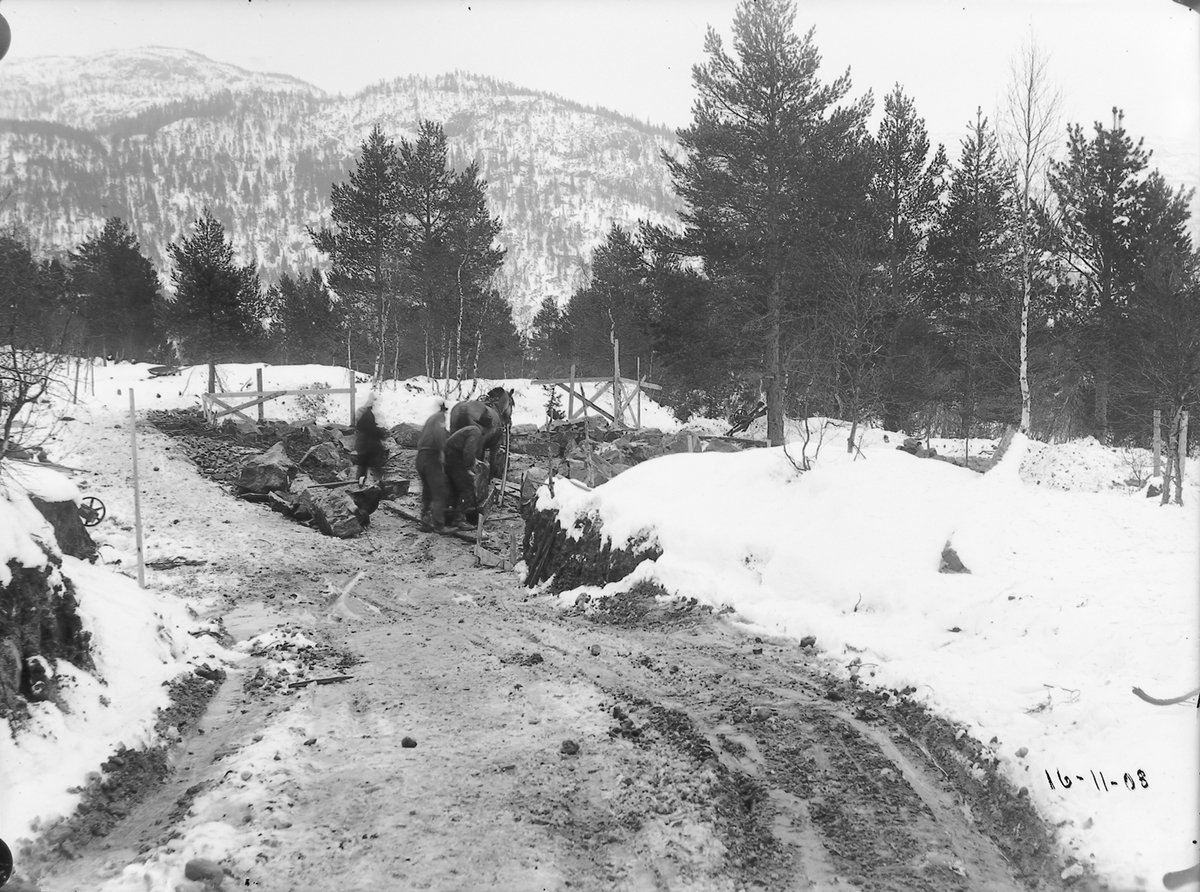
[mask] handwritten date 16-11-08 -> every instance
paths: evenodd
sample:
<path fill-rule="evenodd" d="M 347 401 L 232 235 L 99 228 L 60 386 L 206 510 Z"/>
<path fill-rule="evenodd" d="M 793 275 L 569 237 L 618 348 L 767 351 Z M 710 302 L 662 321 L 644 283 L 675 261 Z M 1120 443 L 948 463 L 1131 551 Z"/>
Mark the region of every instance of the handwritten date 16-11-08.
<path fill-rule="evenodd" d="M 1148 789 L 1149 785 L 1145 772 L 1139 769 L 1135 776 L 1125 772 L 1122 781 L 1107 781 L 1103 773 L 1099 771 L 1089 771 L 1091 779 L 1096 789 L 1108 792 L 1114 787 L 1122 786 L 1131 791 L 1135 790 L 1139 787 Z M 1068 774 L 1064 776 L 1060 770 L 1055 773 L 1059 784 L 1065 789 L 1070 789 L 1075 781 L 1084 782 L 1086 777 L 1082 775 L 1072 776 Z M 1045 772 L 1051 790 L 1057 788 L 1048 768 Z"/>

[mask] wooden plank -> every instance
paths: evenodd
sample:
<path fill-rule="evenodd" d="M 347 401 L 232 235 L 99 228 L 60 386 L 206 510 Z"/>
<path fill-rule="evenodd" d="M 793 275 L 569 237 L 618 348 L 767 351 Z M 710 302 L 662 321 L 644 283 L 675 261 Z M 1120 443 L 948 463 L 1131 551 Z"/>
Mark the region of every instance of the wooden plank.
<path fill-rule="evenodd" d="M 568 397 L 567 418 L 573 417 L 574 412 L 574 393 L 575 371 L 576 367 L 574 363 L 570 365 L 570 386 L 568 390 Z"/>
<path fill-rule="evenodd" d="M 44 468 L 62 472 L 81 473 L 88 473 L 87 469 L 72 467 L 50 462 L 42 462 L 37 460 L 16 458 L 9 456 L 4 459 L 4 461 Z"/>
<path fill-rule="evenodd" d="M 490 568 L 511 569 L 505 557 L 495 554 L 484 548 L 477 546 L 474 555 L 479 565 Z"/>
<path fill-rule="evenodd" d="M 220 417 L 227 414 L 236 413 L 250 421 L 249 417 L 244 415 L 242 410 L 250 408 L 254 406 L 259 406 L 263 403 L 282 396 L 283 392 L 275 392 L 262 396 L 261 398 L 235 406 L 231 406 L 224 402 L 213 397 L 215 401 L 226 407 L 227 411 L 216 413 L 216 417 Z"/>
<path fill-rule="evenodd" d="M 414 514 L 385 501 L 381 501 L 379 506 L 403 518 L 417 523 L 421 522 L 420 517 Z M 475 541 L 474 535 L 455 529 L 448 534 L 467 542 L 473 545 Z"/>
<path fill-rule="evenodd" d="M 210 413 L 212 422 L 223 415 L 236 414 L 247 422 L 253 423 L 249 416 L 221 400 L 210 394 L 208 395 L 211 402 L 223 407 L 226 411 L 220 413 L 213 409 Z"/>
<path fill-rule="evenodd" d="M 531 384 L 544 386 L 563 385 L 570 383 L 571 378 L 561 379 L 531 379 Z M 611 386 L 613 378 L 609 377 L 574 377 L 574 383 L 580 384 L 608 382 Z M 644 382 L 643 387 L 648 390 L 662 390 L 661 386 L 648 382 Z M 621 382 L 628 384 L 633 384 L 637 382 L 633 379 L 621 377 Z"/>
<path fill-rule="evenodd" d="M 612 384 L 610 379 L 589 398 L 582 391 L 576 394 L 580 399 L 583 404 L 579 410 L 572 416 L 566 420 L 572 421 L 581 414 L 585 412 L 585 407 L 590 406 L 597 412 L 611 421 L 615 421 L 613 415 L 600 407 L 593 401 L 601 396 Z M 558 386 L 565 386 L 560 383 Z"/>
<path fill-rule="evenodd" d="M 317 389 L 310 388 L 306 389 L 286 390 L 274 390 L 270 392 L 258 391 L 216 392 L 204 395 L 226 399 L 252 396 L 261 396 L 269 392 L 272 396 L 315 394 L 349 394 L 355 392 L 349 388 L 321 388 Z"/>

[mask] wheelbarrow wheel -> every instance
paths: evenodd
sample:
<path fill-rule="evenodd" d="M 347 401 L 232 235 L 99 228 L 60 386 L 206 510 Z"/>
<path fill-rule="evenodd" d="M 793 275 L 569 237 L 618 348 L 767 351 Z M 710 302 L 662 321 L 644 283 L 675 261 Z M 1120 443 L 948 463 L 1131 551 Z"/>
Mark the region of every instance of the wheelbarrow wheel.
<path fill-rule="evenodd" d="M 99 499 L 93 496 L 88 496 L 83 498 L 80 507 L 80 516 L 85 526 L 90 527 L 94 526 L 100 523 L 106 515 L 106 509 L 104 503 Z"/>

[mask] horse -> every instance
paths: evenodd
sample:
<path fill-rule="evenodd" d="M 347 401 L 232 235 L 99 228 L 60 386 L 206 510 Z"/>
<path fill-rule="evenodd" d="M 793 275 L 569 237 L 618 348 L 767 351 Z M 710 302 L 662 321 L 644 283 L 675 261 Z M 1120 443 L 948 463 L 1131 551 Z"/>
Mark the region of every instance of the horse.
<path fill-rule="evenodd" d="M 484 435 L 480 443 L 478 458 L 482 459 L 487 452 L 490 478 L 499 478 L 503 474 L 501 448 L 505 439 L 505 431 L 510 424 L 514 402 L 514 391 L 495 386 L 480 400 L 468 400 L 457 403 L 450 412 L 449 429 L 450 434 L 469 424 L 480 424 L 480 417 L 487 416 L 488 423 L 481 425 Z"/>

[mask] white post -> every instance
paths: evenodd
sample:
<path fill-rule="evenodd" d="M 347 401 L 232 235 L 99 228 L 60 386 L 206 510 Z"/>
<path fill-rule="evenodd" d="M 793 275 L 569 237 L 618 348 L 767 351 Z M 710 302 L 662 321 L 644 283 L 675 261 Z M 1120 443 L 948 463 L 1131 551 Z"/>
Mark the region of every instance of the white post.
<path fill-rule="evenodd" d="M 621 395 L 619 348 L 619 339 L 614 338 L 613 341 L 613 403 L 614 409 L 613 414 L 614 424 L 618 426 L 624 426 L 623 417 L 623 410 L 621 405 L 622 393 Z"/>
<path fill-rule="evenodd" d="M 1161 465 L 1161 409 L 1155 409 L 1153 413 L 1153 437 L 1152 441 L 1153 457 L 1153 468 L 1152 473 L 1155 478 L 1160 477 Z"/>
<path fill-rule="evenodd" d="M 130 387 L 130 429 L 131 437 L 135 525 L 138 577 L 138 586 L 145 589 L 143 537 L 142 524 L 140 506 L 140 496 L 137 453 L 136 426 L 136 416 L 134 390 Z"/>
<path fill-rule="evenodd" d="M 642 378 L 640 372 L 640 355 L 636 362 L 636 373 L 638 381 L 637 401 L 636 412 L 636 426 L 640 431 L 641 425 L 641 407 L 642 391 L 641 393 Z"/>

